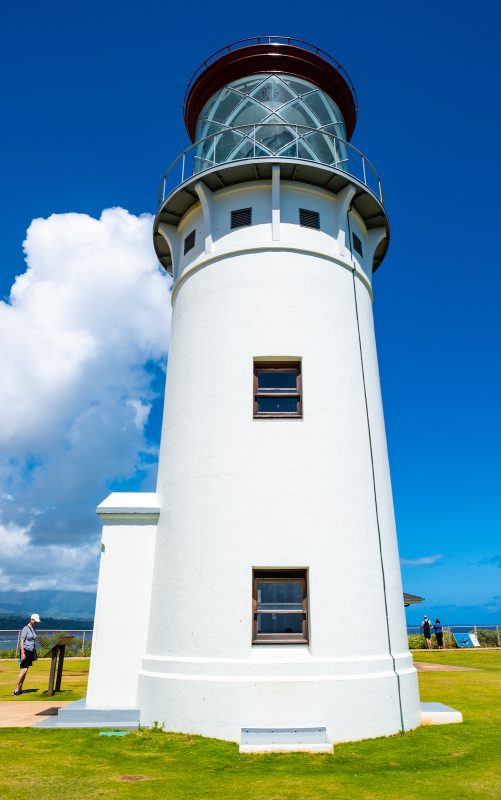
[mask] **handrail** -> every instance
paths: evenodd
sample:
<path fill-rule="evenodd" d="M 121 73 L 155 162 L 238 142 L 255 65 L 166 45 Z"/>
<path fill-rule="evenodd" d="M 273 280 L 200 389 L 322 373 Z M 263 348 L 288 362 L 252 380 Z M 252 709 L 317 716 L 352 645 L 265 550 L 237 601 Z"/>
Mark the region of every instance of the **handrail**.
<path fill-rule="evenodd" d="M 189 81 L 185 94 L 182 108 L 186 109 L 188 97 L 193 85 L 201 73 L 203 71 L 221 56 L 234 50 L 239 49 L 256 44 L 286 44 L 292 46 L 299 46 L 322 57 L 326 60 L 340 72 L 346 81 L 353 95 L 355 106 L 355 114 L 358 114 L 358 99 L 354 85 L 350 77 L 347 72 L 337 60 L 325 51 L 315 45 L 300 39 L 293 37 L 277 35 L 260 35 L 262 36 L 249 37 L 235 41 L 216 51 L 201 63 L 194 72 Z"/>
<path fill-rule="evenodd" d="M 200 175 L 218 165 L 229 164 L 236 161 L 288 158 L 302 162 L 322 164 L 338 170 L 354 177 L 363 184 L 383 203 L 384 197 L 380 178 L 372 162 L 356 147 L 339 136 L 331 133 L 324 128 L 314 128 L 283 123 L 256 123 L 258 124 L 229 127 L 222 126 L 220 130 L 205 137 L 192 144 L 177 156 L 164 173 L 160 186 L 157 205 L 162 205 L 168 195 L 175 189 L 195 175 Z M 226 134 L 235 132 L 242 135 L 240 142 L 247 140 L 253 143 L 253 154 L 249 156 L 237 155 L 233 158 L 212 158 L 205 154 L 201 156 L 196 154 L 202 151 L 202 146 L 210 140 L 214 140 L 214 151 L 217 146 L 217 141 Z M 318 134 L 330 141 L 335 155 L 330 161 L 322 161 L 319 157 L 306 158 L 299 155 L 298 146 L 300 142 L 307 143 L 308 137 Z M 276 152 L 256 155 L 256 146 L 264 149 L 272 147 L 269 143 L 264 144 L 260 139 L 256 139 L 256 130 L 260 131 L 264 128 L 282 128 L 295 137 L 276 148 Z M 280 155 L 280 150 L 289 149 L 295 145 L 295 156 Z M 202 158 L 207 165 L 202 168 L 196 163 L 196 158 Z M 347 153 L 347 158 L 338 157 L 338 151 L 345 149 Z"/>

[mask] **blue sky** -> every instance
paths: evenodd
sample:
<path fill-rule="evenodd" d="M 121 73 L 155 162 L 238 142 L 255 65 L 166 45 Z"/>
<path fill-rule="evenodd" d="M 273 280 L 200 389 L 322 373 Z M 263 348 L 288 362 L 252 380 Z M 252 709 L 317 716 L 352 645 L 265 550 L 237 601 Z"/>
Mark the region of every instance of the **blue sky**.
<path fill-rule="evenodd" d="M 390 250 L 375 278 L 375 316 L 391 468 L 405 590 L 427 597 L 426 605 L 407 612 L 410 623 L 426 612 L 450 623 L 501 622 L 499 300 L 501 284 L 497 246 L 500 112 L 498 97 L 500 9 L 494 3 L 475 8 L 464 2 L 412 5 L 398 2 L 326 4 L 307 15 L 305 3 L 193 4 L 188 6 L 91 0 L 81 7 L 57 1 L 4 10 L 1 54 L 2 98 L 1 294 L 17 315 L 4 306 L 3 349 L 15 360 L 14 390 L 6 392 L 24 435 L 9 438 L 8 411 L 1 457 L 5 562 L 0 589 L 25 588 L 18 556 L 35 546 L 40 575 L 32 588 L 52 588 L 42 577 L 48 555 L 58 563 L 68 589 L 95 584 L 97 525 L 93 509 L 111 488 L 153 488 L 162 401 L 163 366 L 168 343 L 168 313 L 145 288 L 142 325 L 127 323 L 146 262 L 148 281 L 162 287 L 168 305 L 168 287 L 152 260 L 147 213 L 154 213 L 158 185 L 164 169 L 188 143 L 181 114 L 185 86 L 198 63 L 225 43 L 258 33 L 282 33 L 313 41 L 344 64 L 357 88 L 360 110 L 353 142 L 375 163 L 383 182 L 392 235 Z M 65 338 L 72 327 L 46 297 L 58 284 L 57 269 L 69 276 L 62 295 L 82 322 L 78 342 Z M 55 348 L 52 362 L 82 366 L 60 386 L 59 366 L 49 388 L 43 375 L 31 393 L 30 375 L 44 357 L 51 361 L 50 346 Z M 132 290 L 118 295 L 103 276 L 122 257 Z M 13 279 L 26 271 L 22 241 L 26 241 L 30 268 L 28 288 L 21 282 L 9 301 Z M 126 230 L 134 259 L 120 249 L 115 232 Z M 40 417 L 22 402 L 31 396 L 47 411 Z M 57 317 L 53 342 L 48 326 L 52 313 Z M 122 215 L 101 213 L 116 206 L 128 210 Z M 78 262 L 78 293 L 70 272 Z M 107 312 L 99 316 L 96 297 L 101 297 Z M 85 395 L 93 380 L 103 391 Z M 83 566 L 72 584 L 75 563 Z M 45 319 L 34 324 L 35 309 Z M 112 244 L 103 256 L 103 240 Z"/>

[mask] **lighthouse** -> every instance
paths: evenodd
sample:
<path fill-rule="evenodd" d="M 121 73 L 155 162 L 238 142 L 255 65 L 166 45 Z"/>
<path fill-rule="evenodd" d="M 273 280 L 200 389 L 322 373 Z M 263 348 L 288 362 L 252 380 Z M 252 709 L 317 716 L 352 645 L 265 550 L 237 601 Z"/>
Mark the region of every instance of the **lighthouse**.
<path fill-rule="evenodd" d="M 315 46 L 291 38 L 266 36 L 231 44 L 204 62 L 189 82 L 183 113 L 191 145 L 175 159 L 162 180 L 153 238 L 160 263 L 172 276 L 172 324 L 156 493 L 112 495 L 97 509 L 104 523 L 102 552 L 87 708 L 138 708 L 142 724 L 163 723 L 166 729 L 240 741 L 243 730 L 325 730 L 331 742 L 387 735 L 417 727 L 421 719 L 416 673 L 408 647 L 373 318 L 373 275 L 382 264 L 390 239 L 381 181 L 370 159 L 350 142 L 357 121 L 357 98 L 352 82 L 339 63 Z"/>

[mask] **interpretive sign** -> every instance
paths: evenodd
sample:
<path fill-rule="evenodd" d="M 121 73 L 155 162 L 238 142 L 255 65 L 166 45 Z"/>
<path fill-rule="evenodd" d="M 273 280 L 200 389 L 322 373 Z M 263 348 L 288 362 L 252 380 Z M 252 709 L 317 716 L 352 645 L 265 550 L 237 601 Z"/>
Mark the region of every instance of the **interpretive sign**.
<path fill-rule="evenodd" d="M 453 633 L 453 636 L 458 647 L 478 647 L 480 646 L 476 635 L 472 633 Z"/>
<path fill-rule="evenodd" d="M 73 636 L 63 636 L 58 639 L 51 647 L 47 653 L 52 659 L 49 677 L 49 681 L 47 693 L 48 696 L 52 696 L 56 692 L 61 691 L 61 684 L 64 660 L 66 645 L 73 641 L 75 637 Z"/>

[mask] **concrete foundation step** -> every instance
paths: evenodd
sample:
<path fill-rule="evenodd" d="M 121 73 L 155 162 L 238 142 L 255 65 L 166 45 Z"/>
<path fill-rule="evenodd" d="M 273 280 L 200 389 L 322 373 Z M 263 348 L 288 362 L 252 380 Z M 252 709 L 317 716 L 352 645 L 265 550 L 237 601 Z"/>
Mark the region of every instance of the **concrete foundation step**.
<path fill-rule="evenodd" d="M 421 702 L 421 725 L 435 725 L 455 723 L 461 723 L 463 719 L 461 712 L 438 702 Z"/>
<path fill-rule="evenodd" d="M 243 753 L 288 752 L 306 752 L 333 753 L 333 744 L 327 735 L 325 727 L 312 727 L 310 728 L 242 728 L 239 751 Z"/>
<path fill-rule="evenodd" d="M 85 698 L 58 710 L 58 714 L 47 718 L 35 724 L 35 727 L 54 728 L 100 728 L 105 727 L 135 729 L 139 728 L 139 708 L 87 708 Z"/>

